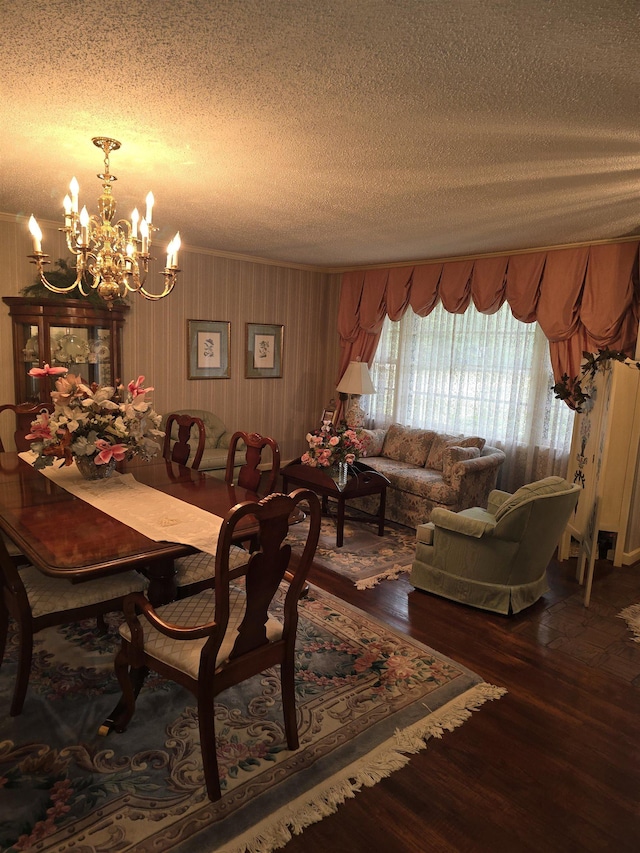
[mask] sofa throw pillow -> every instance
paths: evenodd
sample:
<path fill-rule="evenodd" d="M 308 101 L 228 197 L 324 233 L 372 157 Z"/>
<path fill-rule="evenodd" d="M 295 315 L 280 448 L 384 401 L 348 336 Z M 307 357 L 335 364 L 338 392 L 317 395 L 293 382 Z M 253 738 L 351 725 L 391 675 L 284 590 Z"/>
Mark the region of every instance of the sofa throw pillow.
<path fill-rule="evenodd" d="M 439 471 L 443 471 L 443 455 L 445 448 L 449 446 L 464 447 L 477 447 L 481 452 L 487 440 L 476 436 L 464 438 L 462 434 L 455 436 L 447 434 L 437 434 L 433 441 L 425 467 L 431 469 Z"/>
<path fill-rule="evenodd" d="M 363 446 L 362 457 L 372 457 L 381 455 L 384 442 L 387 431 L 386 429 L 381 428 L 376 430 L 358 429 L 357 434 Z"/>
<path fill-rule="evenodd" d="M 451 483 L 452 468 L 458 462 L 473 459 L 480 456 L 480 449 L 476 447 L 462 447 L 453 445 L 445 447 L 443 454 L 443 466 L 442 471 L 444 482 Z"/>
<path fill-rule="evenodd" d="M 401 424 L 393 423 L 388 428 L 384 441 L 382 451 L 382 456 L 392 459 L 397 459 L 397 455 L 399 452 L 399 447 L 403 437 L 405 428 Z"/>
<path fill-rule="evenodd" d="M 387 432 L 383 446 L 382 455 L 387 458 L 419 467 L 423 467 L 427 458 L 436 433 L 432 431 L 406 427 L 399 424 L 392 424 Z"/>
<path fill-rule="evenodd" d="M 555 476 L 551 476 L 540 480 L 533 483 L 527 484 L 520 488 L 509 498 L 502 503 L 496 512 L 495 517 L 496 523 L 507 513 L 516 507 L 532 498 L 566 491 L 571 485 L 561 477 Z"/>

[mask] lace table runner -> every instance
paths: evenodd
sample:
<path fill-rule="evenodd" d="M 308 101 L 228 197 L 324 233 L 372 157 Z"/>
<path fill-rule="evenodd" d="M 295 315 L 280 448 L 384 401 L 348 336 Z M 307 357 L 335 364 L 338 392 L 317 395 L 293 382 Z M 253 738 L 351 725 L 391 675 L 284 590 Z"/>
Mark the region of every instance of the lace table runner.
<path fill-rule="evenodd" d="M 132 474 L 120 474 L 116 472 L 108 479 L 92 481 L 83 479 L 74 462 L 71 466 L 42 468 L 41 473 L 72 494 L 139 532 L 154 541 L 166 541 L 190 545 L 214 556 L 223 518 L 136 481 Z M 36 455 L 30 451 L 18 454 L 26 463 L 33 464 Z"/>

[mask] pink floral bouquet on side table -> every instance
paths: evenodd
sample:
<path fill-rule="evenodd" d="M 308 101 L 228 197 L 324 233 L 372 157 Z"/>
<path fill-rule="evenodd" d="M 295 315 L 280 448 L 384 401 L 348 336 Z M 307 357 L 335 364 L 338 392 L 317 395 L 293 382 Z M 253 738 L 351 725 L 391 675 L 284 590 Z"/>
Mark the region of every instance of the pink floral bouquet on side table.
<path fill-rule="evenodd" d="M 53 464 L 56 458 L 63 459 L 65 465 L 70 465 L 75 457 L 89 457 L 97 466 L 138 456 L 150 460 L 159 450 L 158 438 L 165 434 L 158 428 L 162 418 L 153 409 L 146 395 L 155 389 L 143 387 L 144 375 L 129 383 L 126 390 L 122 385 L 117 387 L 89 385 L 79 376 L 68 374 L 56 381 L 56 391 L 51 392 L 54 409 L 53 413 L 44 411 L 31 423 L 31 431 L 25 438 L 32 440 L 31 449 L 38 455 L 33 466 L 39 469 Z M 55 375 L 65 369 L 44 367 L 34 369 L 29 373 L 34 376 Z"/>
<path fill-rule="evenodd" d="M 341 462 L 351 465 L 362 455 L 364 448 L 355 430 L 347 428 L 336 428 L 331 424 L 324 424 L 323 427 L 307 434 L 306 439 L 310 449 L 302 455 L 301 462 L 312 467 L 330 467 Z"/>

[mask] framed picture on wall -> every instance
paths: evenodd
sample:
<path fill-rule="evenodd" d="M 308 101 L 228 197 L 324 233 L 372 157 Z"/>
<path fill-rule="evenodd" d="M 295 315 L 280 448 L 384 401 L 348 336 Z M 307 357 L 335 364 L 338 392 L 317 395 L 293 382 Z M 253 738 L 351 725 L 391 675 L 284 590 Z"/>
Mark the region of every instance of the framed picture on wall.
<path fill-rule="evenodd" d="M 282 377 L 283 325 L 247 323 L 246 360 L 246 378 L 278 378 Z"/>
<path fill-rule="evenodd" d="M 187 344 L 188 348 L 188 379 L 203 379 L 230 378 L 230 323 L 223 321 L 188 320 Z"/>
<path fill-rule="evenodd" d="M 335 424 L 336 412 L 335 408 L 329 408 L 329 407 L 323 410 L 322 417 L 322 425 L 331 425 Z"/>

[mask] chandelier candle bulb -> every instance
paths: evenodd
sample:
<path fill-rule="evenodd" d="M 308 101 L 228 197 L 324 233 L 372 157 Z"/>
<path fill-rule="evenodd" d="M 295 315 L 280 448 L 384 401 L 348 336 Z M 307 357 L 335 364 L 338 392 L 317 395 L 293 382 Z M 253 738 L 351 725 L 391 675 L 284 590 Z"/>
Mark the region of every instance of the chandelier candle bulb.
<path fill-rule="evenodd" d="M 178 263 L 178 251 L 181 245 L 181 241 L 179 232 L 177 232 L 173 240 L 173 253 L 171 266 L 177 269 Z"/>
<path fill-rule="evenodd" d="M 140 230 L 142 241 L 141 248 L 142 254 L 148 254 L 149 230 L 148 225 L 146 219 L 143 218 L 140 225 Z"/>
<path fill-rule="evenodd" d="M 71 199 L 68 194 L 64 196 L 63 203 L 65 228 L 68 228 L 71 224 L 72 203 Z"/>
<path fill-rule="evenodd" d="M 78 212 L 78 205 L 79 185 L 75 177 L 73 177 L 70 183 L 71 199 L 71 212 L 77 214 Z"/>
<path fill-rule="evenodd" d="M 31 215 L 29 222 L 29 230 L 31 234 L 33 239 L 34 249 L 34 253 L 38 254 L 41 253 L 41 247 L 42 233 L 40 228 L 38 224 L 33 215 Z"/>
<path fill-rule="evenodd" d="M 138 235 L 139 212 L 135 207 L 131 215 L 131 223 L 132 227 L 131 232 L 132 239 L 137 239 Z"/>
<path fill-rule="evenodd" d="M 81 225 L 79 245 L 84 247 L 88 246 L 89 242 L 88 231 L 89 219 L 89 215 L 85 205 L 84 205 L 80 214 L 80 227 Z"/>
<path fill-rule="evenodd" d="M 149 192 L 146 198 L 146 215 L 145 217 L 148 225 L 152 225 L 152 211 L 154 203 L 154 197 L 152 192 Z"/>

